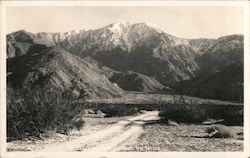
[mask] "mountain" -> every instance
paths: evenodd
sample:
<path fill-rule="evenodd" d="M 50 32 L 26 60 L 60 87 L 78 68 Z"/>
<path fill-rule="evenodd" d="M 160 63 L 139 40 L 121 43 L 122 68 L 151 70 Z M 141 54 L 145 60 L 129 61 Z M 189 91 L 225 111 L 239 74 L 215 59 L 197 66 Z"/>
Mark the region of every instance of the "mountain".
<path fill-rule="evenodd" d="M 243 36 L 239 35 L 232 35 L 218 38 L 210 48 L 203 54 L 196 59 L 198 64 L 200 67 L 200 72 L 196 77 L 191 79 L 191 80 L 179 82 L 176 86 L 177 93 L 192 95 L 206 98 L 210 98 L 224 100 L 243 101 L 243 89 L 244 91 L 243 82 L 243 76 L 244 72 L 243 65 Z"/>
<path fill-rule="evenodd" d="M 100 63 L 118 71 L 125 71 L 129 70 L 153 77 L 164 85 L 167 86 L 171 85 L 179 81 L 189 79 L 195 76 L 195 73 L 199 68 L 195 60 L 196 55 L 203 45 L 199 44 L 194 40 L 190 41 L 187 39 L 182 39 L 168 34 L 157 28 L 151 26 L 145 23 L 138 23 L 134 24 L 124 23 L 118 23 L 116 24 L 112 24 L 100 29 L 85 31 L 81 31 L 78 33 L 73 32 L 61 34 L 59 33 L 51 34 L 53 33 L 43 33 L 33 34 L 21 31 L 8 35 L 8 38 L 13 40 L 8 40 L 8 57 L 12 57 L 15 56 L 12 50 L 17 50 L 15 55 L 22 55 L 33 43 L 58 46 L 63 48 L 76 55 L 81 57 L 85 57 L 89 56 Z M 24 48 L 20 49 L 19 45 L 21 42 Z M 205 41 L 207 39 L 201 39 Z"/>
<path fill-rule="evenodd" d="M 57 89 L 61 91 L 70 90 L 74 95 L 80 96 L 82 92 L 86 92 L 87 97 L 92 98 L 102 98 L 119 97 L 124 93 L 122 89 L 116 85 L 112 83 L 103 75 L 102 76 L 99 68 L 96 64 L 80 58 L 73 55 L 65 50 L 64 49 L 52 46 L 53 47 L 49 47 L 42 45 L 36 44 L 31 46 L 29 50 L 25 55 L 7 59 L 7 68 L 8 74 L 7 81 L 8 87 L 14 89 L 29 88 L 31 89 L 38 86 L 46 90 L 53 89 Z"/>
<path fill-rule="evenodd" d="M 21 56 L 26 54 L 31 46 L 35 44 L 37 44 L 49 46 L 59 46 L 59 43 L 67 38 L 71 38 L 69 37 L 75 34 L 75 32 L 74 31 L 63 33 L 43 33 L 45 32 L 35 34 L 28 32 L 24 30 L 20 30 L 7 35 L 7 57 L 10 58 L 18 56 Z"/>
<path fill-rule="evenodd" d="M 242 35 L 229 35 L 231 36 L 226 36 L 216 39 L 214 43 L 204 54 L 197 58 L 197 61 L 201 69 L 210 69 L 211 67 L 216 68 L 216 67 L 219 68 L 219 67 L 228 65 L 232 64 L 236 62 L 243 62 L 244 45 L 243 47 L 244 40 Z"/>
<path fill-rule="evenodd" d="M 223 100 L 227 100 L 243 102 L 243 89 L 244 91 L 243 82 L 243 73 L 244 75 L 243 67 L 243 63 L 239 62 L 223 67 L 220 71 L 214 72 L 209 71 L 211 72 L 204 73 L 188 81 L 183 81 L 179 83 L 175 86 L 175 88 L 179 94 L 183 94 L 201 97 L 204 98 L 216 99 Z"/>
<path fill-rule="evenodd" d="M 100 29 L 84 32 L 74 38 L 73 42 L 68 42 L 68 40 L 63 41 L 64 45 L 67 45 L 66 49 L 78 56 L 84 57 L 89 56 L 100 63 L 118 71 L 124 71 L 131 70 L 148 76 L 153 77 L 166 87 L 179 81 L 189 79 L 195 76 L 195 71 L 199 68 L 195 60 L 195 51 L 189 44 L 187 40 L 178 38 L 165 33 L 160 30 L 150 26 L 145 23 L 129 24 L 117 23 L 119 24 L 112 24 Z"/>
<path fill-rule="evenodd" d="M 123 89 L 125 90 L 132 91 L 136 91 L 148 93 L 160 93 L 164 91 L 164 90 L 168 90 L 169 88 L 163 86 L 163 85 L 153 78 L 151 78 L 145 75 L 131 71 L 127 71 L 127 72 L 114 73 L 109 79 L 111 82 L 116 83 Z"/>
<path fill-rule="evenodd" d="M 176 93 L 185 93 L 187 95 L 206 96 L 186 90 L 178 88 L 184 82 L 188 85 L 194 85 L 198 89 L 198 85 L 202 86 L 198 79 L 206 78 L 210 78 L 211 82 L 215 82 L 211 76 L 224 72 L 232 73 L 229 71 L 225 71 L 226 68 L 232 66 L 232 64 L 241 65 L 243 60 L 243 35 L 233 35 L 221 37 L 217 39 L 208 39 L 204 38 L 194 39 L 179 38 L 169 34 L 157 27 L 147 23 L 137 23 L 133 24 L 125 23 L 114 23 L 98 29 L 92 30 L 88 30 L 72 31 L 64 33 L 40 33 L 34 34 L 21 30 L 7 35 L 7 56 L 9 61 L 26 55 L 34 45 L 43 45 L 47 47 L 56 47 L 69 53 L 75 58 L 80 58 L 85 61 L 96 65 L 99 70 L 99 75 L 103 75 L 116 85 L 126 90 L 132 90 L 152 93 L 162 89 L 162 87 L 176 89 Z M 242 83 L 239 77 L 235 83 Z M 192 89 L 194 87 L 184 86 L 188 89 Z M 219 77 L 222 83 L 224 79 Z M 241 71 L 240 67 L 235 67 Z M 216 99 L 224 99 L 220 97 Z M 212 95 L 206 95 L 209 97 Z M 206 84 L 206 82 L 201 83 Z"/>

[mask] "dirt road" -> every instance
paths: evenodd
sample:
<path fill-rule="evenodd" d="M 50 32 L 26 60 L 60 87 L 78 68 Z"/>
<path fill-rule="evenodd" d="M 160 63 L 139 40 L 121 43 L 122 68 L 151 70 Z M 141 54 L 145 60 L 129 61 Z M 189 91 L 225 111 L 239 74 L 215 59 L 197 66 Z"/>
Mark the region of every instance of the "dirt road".
<path fill-rule="evenodd" d="M 157 120 L 159 119 L 158 115 L 158 111 L 146 111 L 141 114 L 137 116 L 132 117 L 128 119 L 120 121 L 114 124 L 110 127 L 100 130 L 92 134 L 88 135 L 84 135 L 76 139 L 62 143 L 58 144 L 50 145 L 43 149 L 42 151 L 88 151 L 86 152 L 93 151 L 114 151 L 118 150 L 120 146 L 129 141 L 134 140 L 139 136 L 142 131 L 143 124 L 153 121 Z"/>

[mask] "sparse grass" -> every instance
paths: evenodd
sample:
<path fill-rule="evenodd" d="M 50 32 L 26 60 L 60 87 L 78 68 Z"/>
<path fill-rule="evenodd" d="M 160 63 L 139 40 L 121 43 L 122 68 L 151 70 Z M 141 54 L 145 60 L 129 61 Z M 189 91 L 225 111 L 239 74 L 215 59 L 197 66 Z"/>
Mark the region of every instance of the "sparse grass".
<path fill-rule="evenodd" d="M 143 131 L 141 135 L 134 144 L 125 144 L 121 146 L 119 151 L 123 151 L 146 152 L 144 151 L 152 152 L 156 151 L 167 152 L 203 152 L 207 152 L 211 151 L 216 152 L 231 151 L 229 152 L 236 151 L 243 151 L 243 141 L 236 140 L 236 138 L 218 139 L 201 138 L 187 137 L 181 137 L 177 135 L 195 135 L 204 134 L 207 128 L 212 126 L 194 125 L 167 126 L 163 124 L 152 124 L 144 126 Z M 227 126 L 227 130 L 235 132 L 235 133 L 243 131 L 243 127 L 231 126 Z"/>

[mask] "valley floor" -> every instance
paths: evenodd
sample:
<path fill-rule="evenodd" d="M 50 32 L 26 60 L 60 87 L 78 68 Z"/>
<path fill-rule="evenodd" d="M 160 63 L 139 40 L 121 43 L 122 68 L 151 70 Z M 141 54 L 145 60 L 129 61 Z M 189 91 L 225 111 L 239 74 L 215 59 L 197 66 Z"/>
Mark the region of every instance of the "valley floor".
<path fill-rule="evenodd" d="M 168 125 L 159 123 L 158 111 L 144 111 L 144 112 L 136 116 L 103 118 L 87 117 L 85 119 L 86 123 L 81 131 L 72 131 L 68 136 L 60 134 L 52 134 L 48 137 L 42 136 L 41 140 L 33 139 L 35 140 L 12 141 L 7 143 L 8 151 L 95 151 L 138 151 L 142 152 L 149 151 L 243 151 L 243 140 L 236 139 L 238 137 L 228 138 L 200 138 L 188 137 L 188 135 L 192 135 L 203 134 L 208 125 L 193 125 L 181 124 L 178 126 L 168 126 Z M 243 132 L 243 127 L 229 126 L 224 126 L 234 133 Z"/>
<path fill-rule="evenodd" d="M 199 135 L 204 133 L 205 129 L 210 126 L 198 125 L 186 125 L 172 126 L 168 126 L 161 124 L 151 124 L 144 126 L 142 134 L 138 138 L 136 143 L 130 144 L 126 144 L 118 151 L 134 151 L 138 152 L 153 151 L 167 152 L 171 151 L 180 152 L 197 152 L 201 151 L 205 152 L 214 151 L 212 152 L 233 151 L 243 151 L 243 140 L 239 140 L 236 138 L 201 138 L 187 137 L 193 135 Z M 226 127 L 230 130 L 236 132 L 243 131 L 243 127 L 237 127 Z"/>

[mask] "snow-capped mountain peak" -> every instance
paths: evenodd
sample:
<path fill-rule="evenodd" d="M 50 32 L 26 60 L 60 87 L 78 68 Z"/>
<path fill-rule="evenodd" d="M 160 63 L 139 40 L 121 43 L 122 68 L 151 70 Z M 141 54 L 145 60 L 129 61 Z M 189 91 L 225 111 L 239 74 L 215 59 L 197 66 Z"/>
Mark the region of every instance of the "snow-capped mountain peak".
<path fill-rule="evenodd" d="M 128 31 L 129 27 L 130 27 L 130 23 L 128 22 L 122 22 L 118 23 L 114 23 L 110 25 L 109 24 L 107 28 L 113 33 L 120 35 L 124 34 L 124 31 Z"/>

